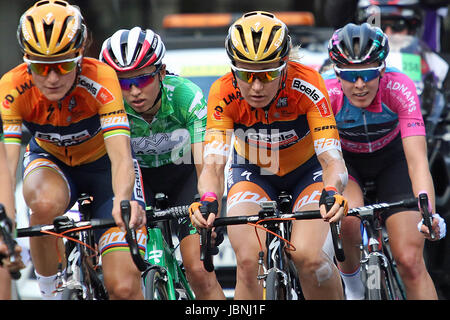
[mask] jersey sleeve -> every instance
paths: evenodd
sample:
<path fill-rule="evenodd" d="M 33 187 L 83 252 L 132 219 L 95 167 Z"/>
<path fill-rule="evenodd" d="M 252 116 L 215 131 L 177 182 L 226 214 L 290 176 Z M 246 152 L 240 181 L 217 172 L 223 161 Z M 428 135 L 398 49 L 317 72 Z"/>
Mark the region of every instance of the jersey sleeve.
<path fill-rule="evenodd" d="M 414 83 L 408 76 L 400 72 L 396 72 L 393 80 L 388 83 L 384 94 L 389 94 L 389 101 L 391 102 L 389 106 L 398 116 L 401 134 L 402 138 L 418 135 L 425 135 L 425 126 L 421 112 L 420 103 Z"/>
<path fill-rule="evenodd" d="M 302 86 L 304 86 L 304 95 L 307 99 L 308 103 L 307 118 L 310 129 L 316 155 L 319 155 L 325 151 L 336 150 L 341 151 L 341 146 L 337 127 L 327 90 L 323 79 L 318 73 L 316 77 L 312 77 L 313 81 L 309 82 L 303 81 Z"/>
<path fill-rule="evenodd" d="M 230 134 L 234 127 L 234 122 L 231 116 L 229 109 L 222 96 L 222 90 L 226 89 L 223 79 L 223 76 L 214 82 L 210 89 L 207 106 L 207 121 L 205 137 L 205 146 L 204 157 L 210 154 L 213 154 L 227 156 L 229 151 L 230 147 L 227 143 L 227 134 Z"/>
<path fill-rule="evenodd" d="M 15 88 L 13 82 L 13 73 L 9 72 L 3 76 L 0 80 L 0 96 L 2 99 L 0 109 L 1 107 L 2 127 L 2 137 L 6 145 L 7 144 L 13 144 L 20 145 L 22 136 L 22 117 L 19 111 L 19 106 L 18 102 L 19 98 L 19 92 Z"/>
<path fill-rule="evenodd" d="M 127 116 L 125 111 L 122 94 L 116 73 L 113 69 L 108 66 L 102 66 L 99 70 L 99 72 L 102 76 L 100 80 L 102 84 L 99 88 L 96 98 L 100 103 L 99 114 L 103 135 L 105 140 L 111 137 L 119 135 L 124 135 L 130 137 L 130 128 Z"/>

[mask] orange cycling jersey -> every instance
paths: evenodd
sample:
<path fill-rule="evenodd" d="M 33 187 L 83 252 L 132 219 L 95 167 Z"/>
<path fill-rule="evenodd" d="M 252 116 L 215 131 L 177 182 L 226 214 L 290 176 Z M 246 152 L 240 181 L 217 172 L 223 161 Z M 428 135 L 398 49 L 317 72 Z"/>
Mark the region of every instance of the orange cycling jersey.
<path fill-rule="evenodd" d="M 69 166 L 75 166 L 95 161 L 106 154 L 104 139 L 117 135 L 130 135 L 128 120 L 124 108 L 122 95 L 115 71 L 110 67 L 93 58 L 83 58 L 82 69 L 75 86 L 63 99 L 57 102 L 46 99 L 34 84 L 26 64 L 21 64 L 4 75 L 0 81 L 1 115 L 2 113 L 5 144 L 20 144 L 22 135 L 22 123 L 27 127 L 40 147 Z"/>
<path fill-rule="evenodd" d="M 233 84 L 234 79 L 232 73 L 228 73 L 216 81 L 211 87 L 208 102 L 207 134 L 205 138 L 205 156 L 212 154 L 227 155 L 226 135 L 231 129 L 235 136 L 234 148 L 237 153 L 251 163 L 264 168 L 275 168 L 272 173 L 282 176 L 294 170 L 306 162 L 315 155 L 333 149 L 341 151 L 339 138 L 327 91 L 320 75 L 313 69 L 295 62 L 288 62 L 285 78 L 285 86 L 280 91 L 277 98 L 266 108 L 252 108 L 243 98 L 239 90 Z"/>

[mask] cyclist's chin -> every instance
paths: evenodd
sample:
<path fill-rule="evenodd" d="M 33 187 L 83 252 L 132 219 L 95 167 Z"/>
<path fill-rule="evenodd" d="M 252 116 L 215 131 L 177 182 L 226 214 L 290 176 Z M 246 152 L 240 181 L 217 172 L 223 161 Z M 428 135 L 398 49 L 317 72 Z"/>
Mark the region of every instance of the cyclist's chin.
<path fill-rule="evenodd" d="M 246 98 L 246 99 L 250 106 L 251 106 L 254 108 L 263 108 L 267 106 L 270 103 L 271 99 L 270 99 L 266 96 L 250 96 Z"/>
<path fill-rule="evenodd" d="M 40 90 L 45 97 L 50 101 L 58 101 L 62 99 L 67 94 L 68 90 L 68 89 L 64 87 L 62 88 L 44 88 L 40 89 Z"/>
<path fill-rule="evenodd" d="M 368 107 L 371 103 L 373 99 L 370 97 L 367 96 L 363 98 L 355 98 L 349 99 L 352 105 L 359 108 L 364 108 Z"/>

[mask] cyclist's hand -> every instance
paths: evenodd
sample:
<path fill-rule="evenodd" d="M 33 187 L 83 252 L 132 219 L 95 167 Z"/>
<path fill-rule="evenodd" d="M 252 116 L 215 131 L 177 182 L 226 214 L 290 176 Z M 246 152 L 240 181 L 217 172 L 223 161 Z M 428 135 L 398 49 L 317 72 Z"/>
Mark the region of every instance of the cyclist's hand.
<path fill-rule="evenodd" d="M 189 208 L 189 215 L 193 226 L 198 229 L 203 228 L 212 228 L 216 215 L 218 212 L 218 201 L 212 197 L 208 197 L 201 201 L 192 203 Z M 200 210 L 206 212 L 205 217 Z M 202 207 L 202 209 L 199 208 Z"/>
<path fill-rule="evenodd" d="M 446 233 L 446 224 L 444 219 L 437 213 L 436 213 L 431 216 L 433 217 L 431 226 L 433 234 L 435 235 L 435 239 L 432 239 L 429 231 L 427 226 L 423 223 L 423 219 L 419 222 L 418 226 L 418 230 L 422 233 L 423 233 L 425 238 L 431 241 L 434 241 L 439 240 L 445 237 Z"/>
<path fill-rule="evenodd" d="M 319 203 L 320 212 L 325 221 L 332 223 L 333 222 L 337 222 L 343 217 L 347 215 L 348 211 L 348 201 L 344 197 L 333 190 L 329 190 L 323 189 Z M 326 203 L 334 203 L 327 213 L 326 207 Z"/>
<path fill-rule="evenodd" d="M 130 201 L 131 211 L 131 215 L 130 220 L 129 227 L 136 230 L 146 225 L 146 215 L 145 210 L 141 207 L 137 201 Z M 120 205 L 120 200 L 114 200 L 114 205 L 112 214 L 115 221 L 118 227 L 125 233 L 125 228 L 124 223 L 121 216 Z"/>
<path fill-rule="evenodd" d="M 18 245 L 15 246 L 14 259 L 7 257 L 8 254 L 8 250 L 6 244 L 4 244 L 0 239 L 0 255 L 5 258 L 1 259 L 1 263 L 5 269 L 6 268 L 9 272 L 16 272 L 20 270 L 21 269 L 25 268 L 25 266 L 22 260 L 21 254 L 22 248 Z"/>
<path fill-rule="evenodd" d="M 225 228 L 224 226 L 220 226 L 212 229 L 211 238 L 212 250 L 211 254 L 214 255 L 218 254 L 219 252 L 219 246 L 224 240 L 224 234 Z"/>

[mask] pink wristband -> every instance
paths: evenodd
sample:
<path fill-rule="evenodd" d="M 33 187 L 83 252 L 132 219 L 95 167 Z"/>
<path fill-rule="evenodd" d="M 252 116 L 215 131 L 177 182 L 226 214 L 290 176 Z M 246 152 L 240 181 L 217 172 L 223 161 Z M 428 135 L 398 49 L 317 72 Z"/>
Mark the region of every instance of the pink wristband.
<path fill-rule="evenodd" d="M 217 199 L 217 195 L 213 192 L 205 192 L 202 196 L 200 200 L 200 201 L 204 201 L 207 197 L 213 197 L 216 201 Z"/>

